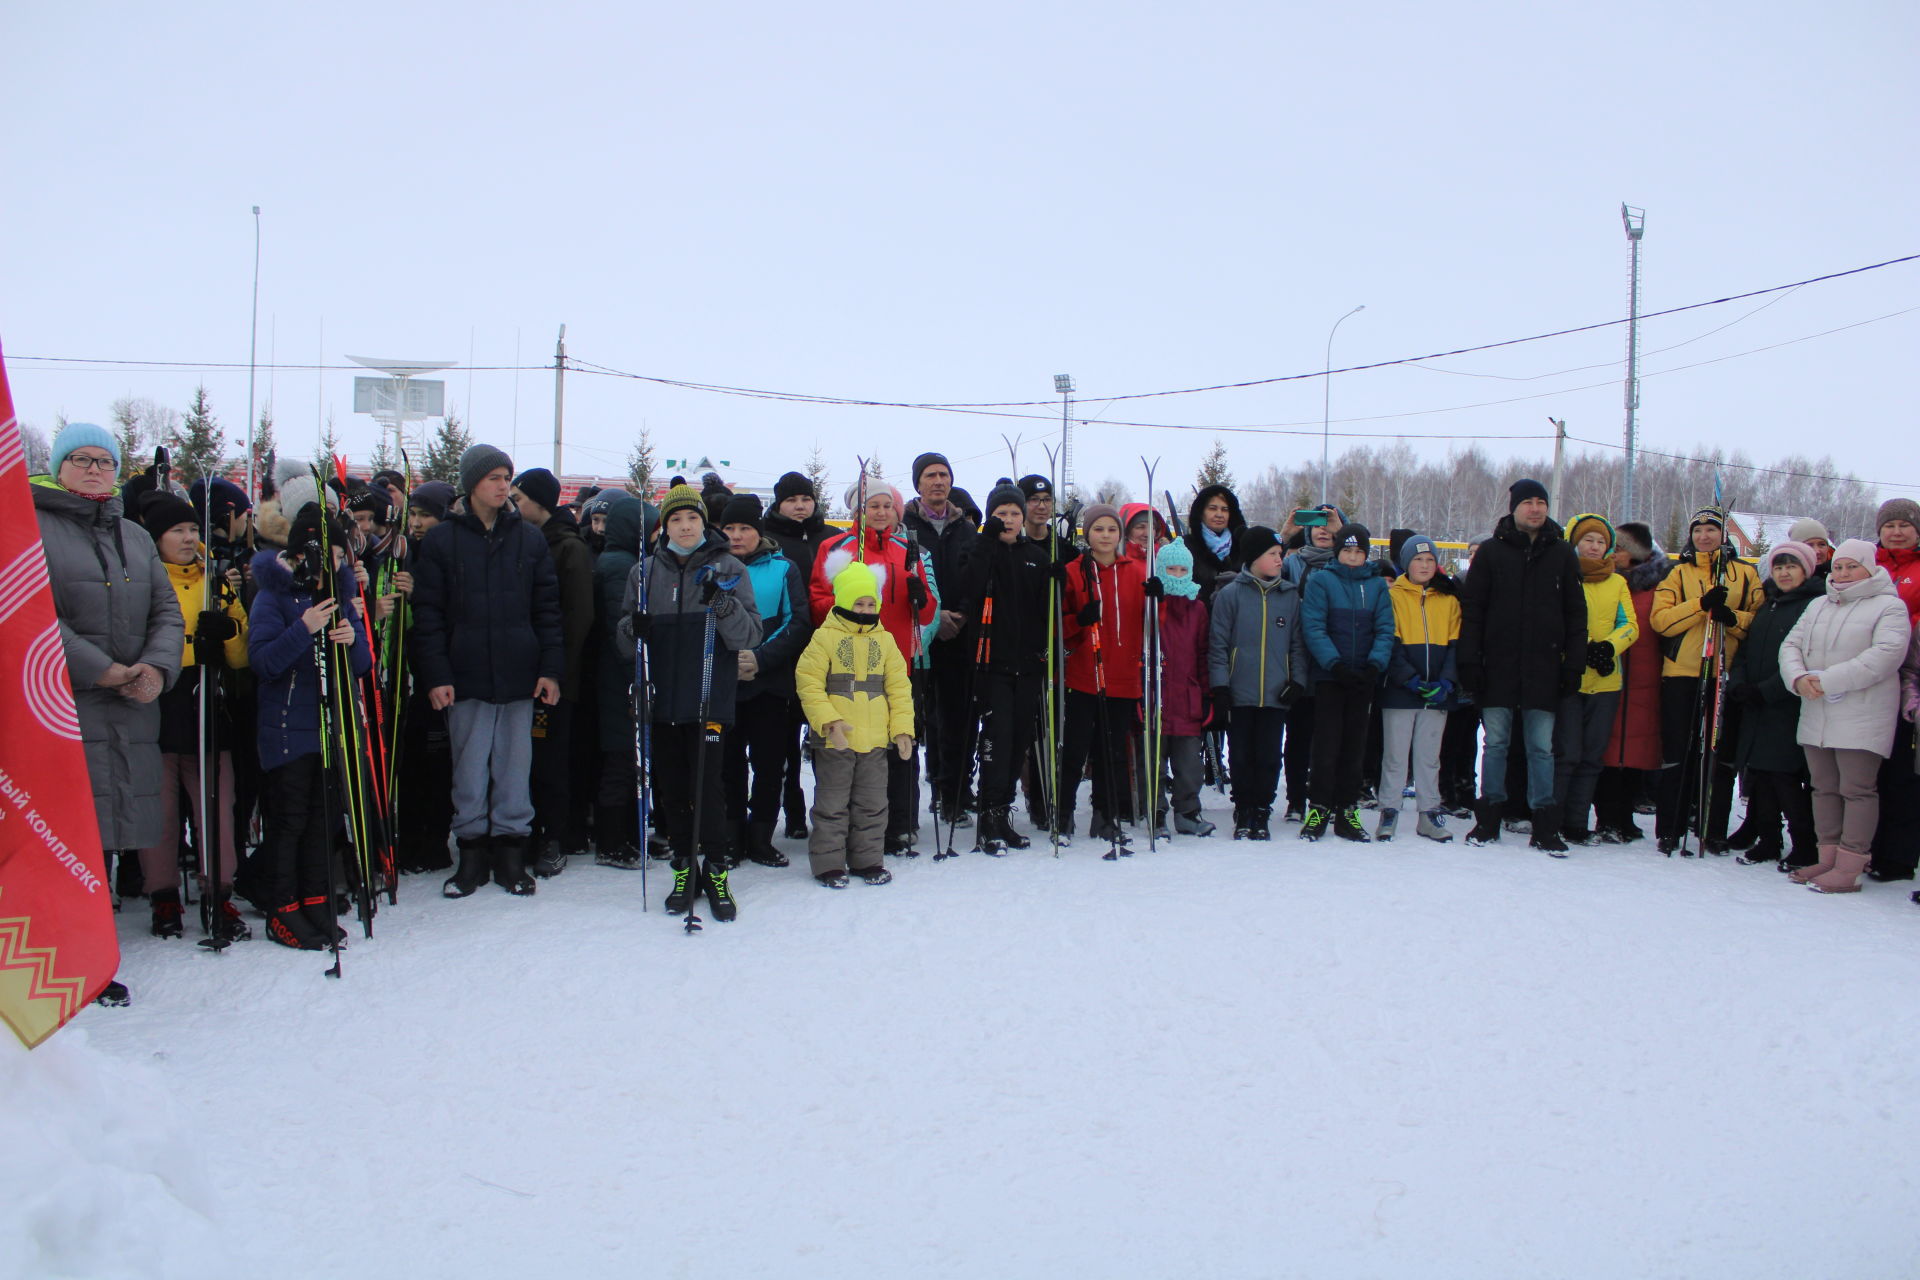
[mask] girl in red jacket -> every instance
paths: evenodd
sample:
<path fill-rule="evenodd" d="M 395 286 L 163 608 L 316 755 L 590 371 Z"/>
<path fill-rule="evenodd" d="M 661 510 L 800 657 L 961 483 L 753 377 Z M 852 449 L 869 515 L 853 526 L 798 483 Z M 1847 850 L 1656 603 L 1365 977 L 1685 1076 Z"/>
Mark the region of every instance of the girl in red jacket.
<path fill-rule="evenodd" d="M 1088 552 L 1063 568 L 1062 635 L 1067 654 L 1065 731 L 1061 754 L 1058 825 L 1064 845 L 1072 833 L 1079 780 L 1097 739 L 1101 747 L 1093 768 L 1093 819 L 1090 836 L 1108 841 L 1116 852 L 1129 841 L 1118 824 L 1132 817 L 1128 768 L 1142 687 L 1142 639 L 1149 561 L 1121 556 L 1121 523 L 1118 511 L 1109 504 L 1093 504 L 1083 511 Z"/>

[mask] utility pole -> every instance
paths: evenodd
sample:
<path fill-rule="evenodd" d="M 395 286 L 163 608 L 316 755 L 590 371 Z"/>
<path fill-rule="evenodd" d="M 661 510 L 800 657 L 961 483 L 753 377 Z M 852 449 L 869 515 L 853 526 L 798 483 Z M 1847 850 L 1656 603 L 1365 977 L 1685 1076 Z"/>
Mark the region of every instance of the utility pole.
<path fill-rule="evenodd" d="M 565 323 L 559 327 L 555 359 L 555 386 L 554 435 L 552 469 L 556 478 L 564 474 L 562 460 L 564 424 L 564 376 L 566 355 L 565 350 Z"/>
<path fill-rule="evenodd" d="M 1075 389 L 1071 375 L 1057 373 L 1054 377 L 1055 392 L 1062 396 L 1062 418 L 1060 460 L 1061 473 L 1058 480 L 1059 491 L 1055 496 L 1057 502 L 1064 503 L 1073 483 L 1071 444 L 1071 398 Z"/>
<path fill-rule="evenodd" d="M 1555 419 L 1550 417 L 1549 421 L 1555 427 L 1555 440 L 1551 496 L 1554 503 L 1561 503 L 1564 469 L 1564 449 L 1566 438 L 1566 424 L 1564 419 Z M 1570 509 L 1562 508 L 1564 514 Z"/>
<path fill-rule="evenodd" d="M 1626 382 L 1624 390 L 1625 410 L 1625 459 L 1621 509 L 1622 519 L 1633 519 L 1636 513 L 1634 487 L 1637 440 L 1637 410 L 1639 406 L 1639 315 L 1641 296 L 1641 243 L 1644 233 L 1645 210 L 1622 203 L 1621 216 L 1630 247 Z"/>
<path fill-rule="evenodd" d="M 257 356 L 257 330 L 260 251 L 260 206 L 254 204 L 252 211 L 255 227 L 255 245 L 252 296 L 252 316 L 250 329 L 246 489 L 248 501 L 254 501 L 258 496 L 256 485 L 256 455 L 258 444 L 258 427 L 255 408 Z"/>

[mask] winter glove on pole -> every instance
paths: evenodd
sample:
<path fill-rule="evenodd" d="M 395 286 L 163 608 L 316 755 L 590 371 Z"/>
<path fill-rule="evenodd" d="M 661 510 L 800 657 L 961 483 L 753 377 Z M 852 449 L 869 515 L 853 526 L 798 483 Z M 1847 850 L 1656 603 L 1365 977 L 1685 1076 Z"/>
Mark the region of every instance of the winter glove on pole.
<path fill-rule="evenodd" d="M 1165 595 L 1165 588 L 1158 575 L 1154 574 L 1147 577 L 1144 587 L 1144 594 L 1147 598 L 1156 600 L 1163 599 Z"/>
<path fill-rule="evenodd" d="M 1738 620 L 1734 611 L 1722 602 L 1713 606 L 1710 612 L 1713 620 L 1723 626 L 1730 627 L 1736 625 Z M 1724 590 L 1719 587 L 1715 590 Z"/>
<path fill-rule="evenodd" d="M 1098 624 L 1101 616 L 1101 608 L 1100 601 L 1096 599 L 1088 602 L 1077 614 L 1077 620 L 1082 627 L 1090 627 Z"/>
<path fill-rule="evenodd" d="M 906 590 L 910 608 L 916 617 L 926 606 L 928 602 L 928 597 L 925 583 L 918 578 L 909 575 Z"/>
<path fill-rule="evenodd" d="M 1725 584 L 1717 584 L 1703 593 L 1699 599 L 1702 612 L 1710 613 L 1724 605 L 1727 593 Z"/>

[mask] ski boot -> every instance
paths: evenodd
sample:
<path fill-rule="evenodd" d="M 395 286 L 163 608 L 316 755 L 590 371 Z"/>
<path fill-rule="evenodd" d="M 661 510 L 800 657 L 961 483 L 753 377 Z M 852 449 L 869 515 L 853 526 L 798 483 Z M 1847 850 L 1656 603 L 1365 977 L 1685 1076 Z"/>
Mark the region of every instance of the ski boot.
<path fill-rule="evenodd" d="M 1472 847 L 1479 847 L 1499 842 L 1501 832 L 1499 810 L 1501 802 L 1482 800 L 1475 805 L 1475 824 L 1465 838 L 1465 843 Z"/>
<path fill-rule="evenodd" d="M 1190 814 L 1175 813 L 1173 822 L 1174 830 L 1180 834 L 1202 837 L 1210 836 L 1216 828 L 1212 823 L 1206 820 L 1200 810 Z"/>
<path fill-rule="evenodd" d="M 695 895 L 692 883 L 693 869 L 691 859 L 675 858 L 672 863 L 673 885 L 664 902 L 664 910 L 669 914 L 682 914 L 687 911 Z"/>
<path fill-rule="evenodd" d="M 1010 844 L 1006 832 L 1006 818 L 1007 810 L 999 808 L 987 808 L 980 812 L 974 850 L 995 857 L 1005 856 Z"/>
<path fill-rule="evenodd" d="M 459 862 L 455 874 L 443 883 L 443 896 L 450 898 L 463 898 L 472 894 L 487 882 L 490 874 L 490 838 L 486 836 L 458 837 Z"/>
<path fill-rule="evenodd" d="M 269 939 L 284 946 L 299 950 L 321 950 L 327 948 L 327 943 L 305 914 L 299 899 L 293 898 L 268 912 L 266 931 Z"/>
<path fill-rule="evenodd" d="M 864 883 L 875 886 L 889 883 L 892 879 L 891 873 L 882 864 L 869 867 L 859 868 L 853 868 L 851 874 L 860 878 Z"/>
<path fill-rule="evenodd" d="M 518 896 L 529 896 L 535 894 L 537 887 L 534 878 L 525 870 L 524 857 L 527 837 L 523 835 L 497 835 L 492 838 L 492 872 L 494 881 L 509 893 Z"/>
<path fill-rule="evenodd" d="M 1340 839 L 1358 843 L 1370 843 L 1371 839 L 1363 826 L 1358 805 L 1354 805 L 1335 814 L 1332 824 L 1333 833 Z"/>
<path fill-rule="evenodd" d="M 1317 842 L 1325 832 L 1331 816 L 1327 810 L 1317 805 L 1309 805 L 1301 821 L 1300 839 L 1310 842 Z"/>
<path fill-rule="evenodd" d="M 1383 807 L 1379 811 L 1374 840 L 1378 842 L 1391 842 L 1394 838 L 1400 813 L 1400 809 Z"/>
<path fill-rule="evenodd" d="M 534 876 L 542 879 L 555 877 L 565 869 L 568 861 L 568 856 L 557 837 L 546 836 L 540 839 L 536 847 L 536 854 L 531 870 Z"/>
<path fill-rule="evenodd" d="M 202 928 L 208 937 L 227 943 L 250 940 L 252 936 L 251 928 L 233 902 L 230 888 L 215 909 L 212 896 L 203 896 L 200 906 Z"/>
<path fill-rule="evenodd" d="M 843 889 L 849 886 L 849 876 L 845 870 L 830 870 L 816 873 L 814 877 L 819 884 L 830 889 Z"/>
<path fill-rule="evenodd" d="M 178 889 L 160 889 L 149 895 L 152 915 L 151 930 L 153 936 L 160 938 L 179 938 L 183 936 L 183 912 Z"/>
<path fill-rule="evenodd" d="M 745 823 L 745 840 L 742 847 L 747 858 L 757 865 L 782 869 L 790 865 L 788 858 L 772 844 L 776 822 L 767 821 Z"/>
<path fill-rule="evenodd" d="M 348 933 L 339 923 L 339 913 L 332 895 L 324 892 L 308 893 L 301 901 L 303 914 L 324 946 L 330 943 L 343 947 L 347 944 Z"/>
<path fill-rule="evenodd" d="M 1271 841 L 1270 825 L 1271 806 L 1253 806 L 1248 809 L 1248 840 L 1259 842 Z"/>
<path fill-rule="evenodd" d="M 722 922 L 731 922 L 737 918 L 737 905 L 730 892 L 728 881 L 729 872 L 710 857 L 704 877 L 704 890 L 713 918 Z"/>
<path fill-rule="evenodd" d="M 884 851 L 886 855 L 912 858 L 919 856 L 919 851 L 915 848 L 917 832 L 913 831 L 887 833 Z"/>
<path fill-rule="evenodd" d="M 1452 842 L 1453 835 L 1445 826 L 1446 813 L 1443 808 L 1437 808 L 1419 814 L 1416 830 L 1417 835 L 1442 843 Z"/>
<path fill-rule="evenodd" d="M 1568 857 L 1569 847 L 1560 835 L 1561 808 L 1557 805 L 1547 805 L 1534 810 L 1533 814 L 1530 847 L 1543 851 L 1556 858 Z"/>

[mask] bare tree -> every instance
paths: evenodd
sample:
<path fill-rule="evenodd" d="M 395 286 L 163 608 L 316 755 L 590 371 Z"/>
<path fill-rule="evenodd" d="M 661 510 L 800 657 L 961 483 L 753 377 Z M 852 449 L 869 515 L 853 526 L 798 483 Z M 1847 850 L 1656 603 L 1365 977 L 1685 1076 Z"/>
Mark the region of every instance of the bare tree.
<path fill-rule="evenodd" d="M 157 445 L 166 445 L 171 449 L 180 430 L 181 420 L 179 413 L 148 398 L 127 396 L 115 399 L 110 410 L 124 468 L 129 466 Z M 65 422 L 63 414 L 59 426 L 64 427 Z"/>
<path fill-rule="evenodd" d="M 19 426 L 26 462 L 27 472 L 31 475 L 44 474 L 50 470 L 51 458 L 51 445 L 48 435 L 37 427 L 24 423 Z"/>

